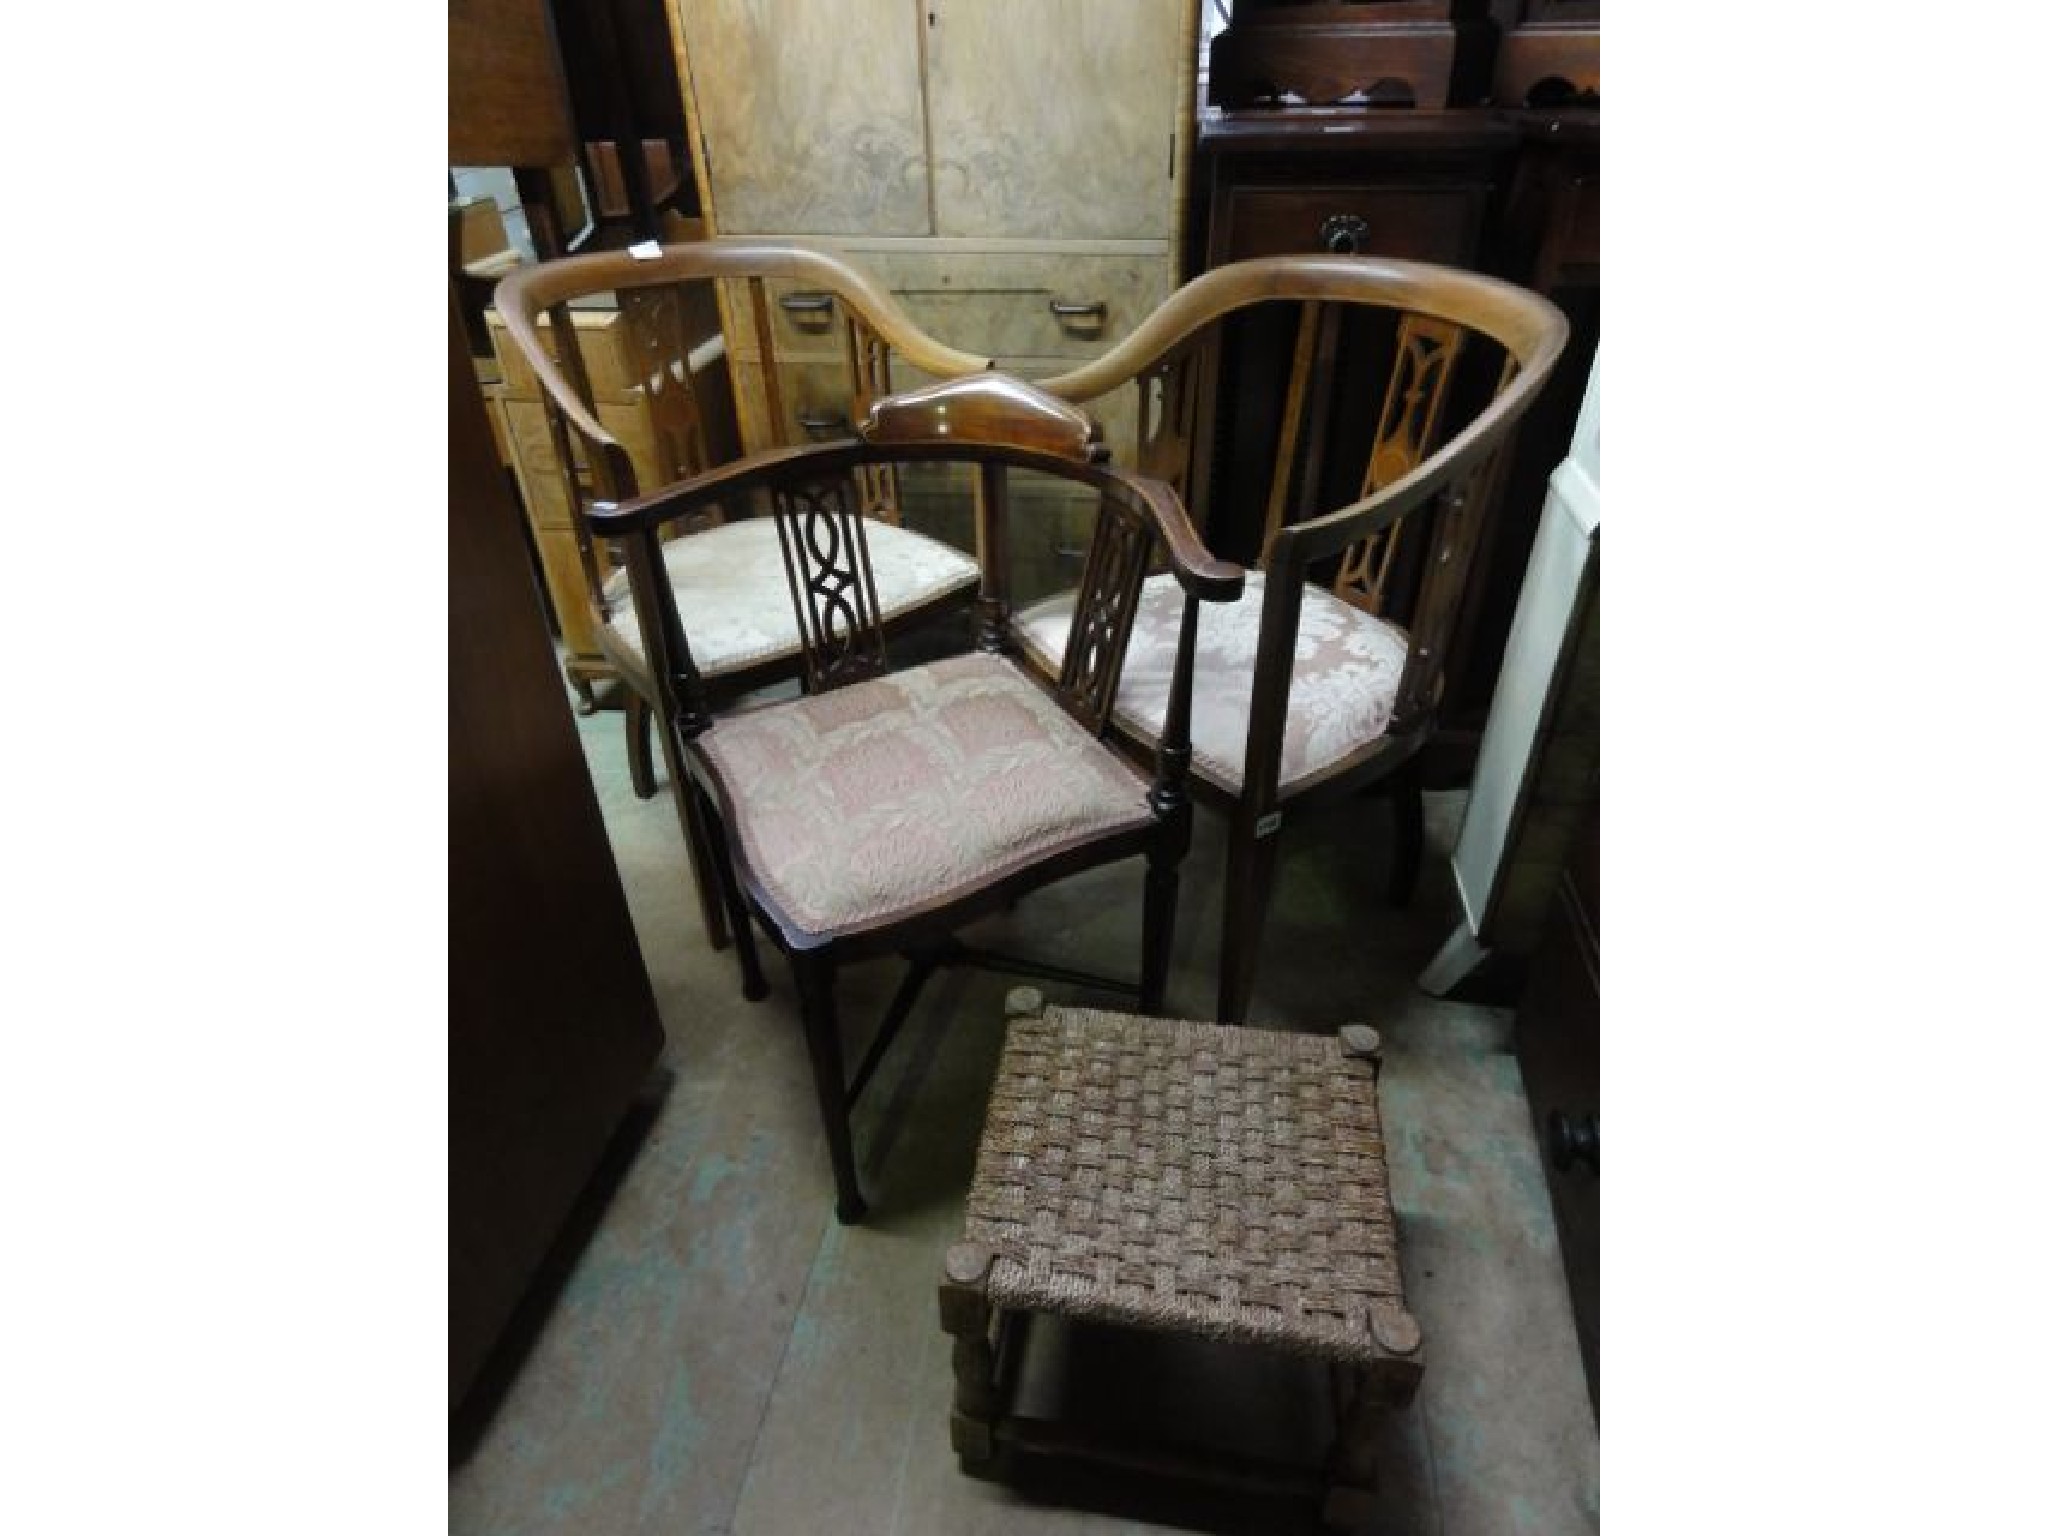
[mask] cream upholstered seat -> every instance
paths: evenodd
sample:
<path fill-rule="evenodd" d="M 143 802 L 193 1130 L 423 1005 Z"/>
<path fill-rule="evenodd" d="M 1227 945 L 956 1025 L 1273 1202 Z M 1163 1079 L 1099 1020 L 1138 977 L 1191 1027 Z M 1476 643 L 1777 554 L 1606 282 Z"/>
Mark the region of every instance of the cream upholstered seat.
<path fill-rule="evenodd" d="M 757 517 L 738 520 L 666 542 L 663 556 L 684 615 L 696 665 L 706 679 L 802 655 L 796 612 L 787 599 L 783 557 L 773 518 Z M 872 559 L 881 613 L 886 622 L 965 592 L 978 585 L 980 570 L 975 560 L 933 538 L 870 517 L 865 532 Z M 604 592 L 611 611 L 609 629 L 633 660 L 644 665 L 643 646 L 626 571 L 620 570 L 607 581 Z"/>
<path fill-rule="evenodd" d="M 1308 585 L 1303 590 L 1278 782 L 1283 795 L 1316 779 L 1382 737 L 1388 728 L 1409 646 L 1401 628 Z M 1263 573 L 1250 572 L 1241 601 L 1220 607 L 1200 630 L 1196 653 L 1191 737 L 1194 773 L 1231 795 L 1242 790 L 1265 581 Z M 1146 581 L 1126 656 L 1115 708 L 1116 725 L 1150 747 L 1156 745 L 1164 725 L 1183 595 L 1169 576 Z M 1072 618 L 1072 595 L 1063 593 L 1024 610 L 1014 619 L 1017 639 L 1033 659 L 1057 674 Z"/>
<path fill-rule="evenodd" d="M 860 933 L 932 902 L 953 900 L 1070 848 L 1148 825 L 1147 782 L 1015 668 L 999 658 L 976 653 L 721 720 L 698 744 L 715 775 L 737 855 L 786 932 L 813 937 Z"/>

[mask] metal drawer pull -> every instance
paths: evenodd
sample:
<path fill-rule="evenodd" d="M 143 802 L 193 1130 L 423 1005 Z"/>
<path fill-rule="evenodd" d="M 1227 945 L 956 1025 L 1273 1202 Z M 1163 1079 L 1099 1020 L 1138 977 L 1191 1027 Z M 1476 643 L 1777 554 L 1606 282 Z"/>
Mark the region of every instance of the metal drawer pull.
<path fill-rule="evenodd" d="M 1050 313 L 1062 320 L 1088 319 L 1097 324 L 1105 323 L 1108 309 L 1106 301 L 1074 302 L 1052 299 L 1049 305 Z"/>
<path fill-rule="evenodd" d="M 853 430 L 849 417 L 843 413 L 797 412 L 796 422 L 814 441 L 836 436 L 851 436 Z"/>
<path fill-rule="evenodd" d="M 823 292 L 806 291 L 781 294 L 777 300 L 782 308 L 793 315 L 814 316 L 829 315 L 833 305 L 833 295 Z"/>
<path fill-rule="evenodd" d="M 1326 219 L 1320 227 L 1319 237 L 1326 251 L 1337 254 L 1357 254 L 1362 252 L 1369 236 L 1369 225 L 1366 219 L 1354 214 L 1336 214 Z"/>

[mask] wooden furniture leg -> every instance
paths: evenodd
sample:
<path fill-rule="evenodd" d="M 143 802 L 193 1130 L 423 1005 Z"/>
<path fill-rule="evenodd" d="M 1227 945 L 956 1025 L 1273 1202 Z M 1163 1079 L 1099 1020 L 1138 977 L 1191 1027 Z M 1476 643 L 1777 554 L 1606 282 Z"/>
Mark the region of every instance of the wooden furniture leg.
<path fill-rule="evenodd" d="M 1420 777 L 1412 760 L 1394 773 L 1388 787 L 1394 825 L 1394 838 L 1388 897 L 1390 905 L 1405 909 L 1412 900 L 1418 883 L 1425 838 L 1424 814 Z"/>
<path fill-rule="evenodd" d="M 940 1294 L 940 1326 L 953 1338 L 954 1404 L 950 1419 L 950 1440 L 964 1470 L 972 1471 L 992 1459 L 994 1449 L 995 1361 L 991 1335 L 992 1312 L 985 1293 L 994 1253 L 981 1244 L 961 1243 L 948 1248 Z"/>
<path fill-rule="evenodd" d="M 868 1208 L 859 1186 L 852 1145 L 844 1065 L 833 994 L 835 966 L 814 954 L 792 954 L 815 1088 L 836 1187 L 836 1215 L 843 1224 L 858 1223 Z"/>
<path fill-rule="evenodd" d="M 730 941 L 723 902 L 720 895 L 711 848 L 703 823 L 704 816 L 692 791 L 692 781 L 682 763 L 680 749 L 669 724 L 657 722 L 665 769 L 672 787 L 704 928 L 714 951 L 725 948 Z"/>
<path fill-rule="evenodd" d="M 742 995 L 747 1001 L 765 1000 L 770 990 L 761 966 L 750 914 L 739 885 L 724 827 L 704 788 L 693 781 L 687 781 L 689 802 L 695 811 L 701 842 L 692 851 L 693 864 L 700 876 L 707 867 L 714 872 L 742 972 Z"/>
<path fill-rule="evenodd" d="M 629 688 L 626 692 L 626 734 L 628 763 L 632 786 L 637 798 L 645 800 L 653 797 L 657 790 L 652 761 L 652 711 L 644 698 Z"/>
<path fill-rule="evenodd" d="M 1240 1025 L 1246 1020 L 1256 968 L 1257 954 L 1277 862 L 1278 829 L 1258 837 L 1256 825 L 1250 816 L 1241 812 L 1232 819 L 1226 869 L 1224 926 L 1219 968 L 1217 1022 Z"/>

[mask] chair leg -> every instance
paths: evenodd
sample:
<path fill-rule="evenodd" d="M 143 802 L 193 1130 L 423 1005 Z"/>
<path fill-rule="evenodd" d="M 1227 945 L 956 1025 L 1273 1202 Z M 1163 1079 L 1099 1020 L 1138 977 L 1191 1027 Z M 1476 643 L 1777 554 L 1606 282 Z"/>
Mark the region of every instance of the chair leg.
<path fill-rule="evenodd" d="M 1277 861 L 1278 831 L 1263 837 L 1254 836 L 1255 818 L 1241 809 L 1232 819 L 1227 857 L 1222 945 L 1219 959 L 1218 1022 L 1244 1024 L 1248 1011 L 1261 936 Z"/>
<path fill-rule="evenodd" d="M 721 894 L 741 972 L 743 997 L 752 1002 L 767 998 L 770 989 L 763 973 L 750 913 L 741 890 L 724 826 L 703 787 L 688 779 L 690 801 L 700 826 L 703 843 L 703 860 L 713 871 Z"/>
<path fill-rule="evenodd" d="M 1418 882 L 1424 843 L 1424 814 L 1420 777 L 1410 764 L 1396 771 L 1388 785 L 1394 820 L 1394 840 L 1388 899 L 1392 906 L 1405 909 L 1412 901 Z"/>
<path fill-rule="evenodd" d="M 726 910 L 717 879 L 715 858 L 694 791 L 694 782 L 682 763 L 671 731 L 664 722 L 656 721 L 665 766 L 677 807 L 706 939 L 713 950 L 724 950 L 731 940 L 726 923 Z"/>
<path fill-rule="evenodd" d="M 1184 826 L 1176 837 L 1170 832 L 1148 852 L 1143 914 L 1141 972 L 1138 1011 L 1146 1015 L 1158 1015 L 1163 1010 L 1165 989 L 1170 969 L 1177 909 L 1179 867 L 1187 849 L 1188 831 Z"/>
<path fill-rule="evenodd" d="M 817 1098 L 835 1182 L 837 1218 L 845 1225 L 860 1222 L 867 1210 L 858 1182 L 853 1153 L 843 1061 L 834 1001 L 835 966 L 814 954 L 799 953 L 792 956 Z"/>
<path fill-rule="evenodd" d="M 626 693 L 626 714 L 625 723 L 627 758 L 633 791 L 638 799 L 646 800 L 653 797 L 657 790 L 652 761 L 652 730 L 653 712 L 644 698 L 629 688 Z"/>

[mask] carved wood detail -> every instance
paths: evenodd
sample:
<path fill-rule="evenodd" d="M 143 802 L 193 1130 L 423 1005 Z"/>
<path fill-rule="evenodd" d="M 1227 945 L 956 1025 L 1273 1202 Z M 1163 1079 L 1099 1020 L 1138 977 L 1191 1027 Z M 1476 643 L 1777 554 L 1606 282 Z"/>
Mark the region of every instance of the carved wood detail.
<path fill-rule="evenodd" d="M 845 325 L 846 355 L 851 385 L 851 421 L 865 421 L 874 402 L 893 393 L 889 344 L 855 313 L 849 310 Z M 860 467 L 855 473 L 862 513 L 897 526 L 902 524 L 901 498 L 897 467 L 893 463 Z"/>
<path fill-rule="evenodd" d="M 1391 734 L 1403 734 L 1426 723 L 1435 709 L 1444 662 L 1444 651 L 1455 623 L 1483 513 L 1493 502 L 1496 476 L 1506 456 L 1497 449 L 1477 461 L 1468 473 L 1450 483 L 1438 496 L 1432 522 L 1432 544 L 1424 573 L 1409 650 L 1388 729 Z M 1507 390 L 1519 371 L 1512 354 L 1505 360 L 1494 397 Z"/>
<path fill-rule="evenodd" d="M 1382 410 L 1360 493 L 1361 499 L 1407 475 L 1435 450 L 1450 383 L 1465 339 L 1465 329 L 1454 323 L 1410 312 L 1403 316 L 1396 338 L 1394 367 L 1382 401 Z M 1346 550 L 1330 590 L 1342 600 L 1376 615 L 1382 614 L 1403 524 L 1398 522 L 1381 532 L 1367 536 Z"/>
<path fill-rule="evenodd" d="M 880 608 L 861 515 L 850 479 L 773 487 L 771 500 L 803 647 L 807 688 L 813 693 L 884 674 L 888 666 L 879 620 Z"/>
<path fill-rule="evenodd" d="M 1126 644 L 1135 616 L 1141 587 L 1149 568 L 1153 541 L 1151 532 L 1137 512 L 1102 497 L 1079 589 L 1059 684 L 1070 708 L 1089 728 L 1099 733 L 1106 729 L 1119 684 Z"/>

